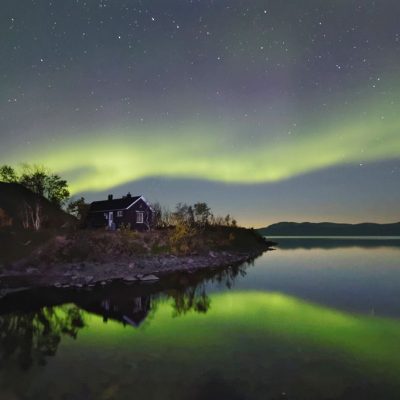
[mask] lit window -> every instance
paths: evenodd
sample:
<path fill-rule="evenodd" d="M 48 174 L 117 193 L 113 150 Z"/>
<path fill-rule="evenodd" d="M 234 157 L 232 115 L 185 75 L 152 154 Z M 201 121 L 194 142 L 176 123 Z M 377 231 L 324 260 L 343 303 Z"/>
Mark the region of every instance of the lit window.
<path fill-rule="evenodd" d="M 142 212 L 137 211 L 136 213 L 137 215 L 136 222 L 139 223 L 143 223 L 144 221 L 144 213 Z"/>
<path fill-rule="evenodd" d="M 123 211 L 118 211 L 117 213 L 117 217 L 122 217 L 123 215 Z"/>

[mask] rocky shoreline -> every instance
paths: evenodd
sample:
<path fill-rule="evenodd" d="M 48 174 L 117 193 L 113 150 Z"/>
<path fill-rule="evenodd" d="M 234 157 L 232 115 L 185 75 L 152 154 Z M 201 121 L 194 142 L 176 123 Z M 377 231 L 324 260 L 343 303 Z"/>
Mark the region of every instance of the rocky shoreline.
<path fill-rule="evenodd" d="M 206 254 L 187 256 L 163 255 L 141 256 L 125 262 L 92 263 L 94 262 L 67 263 L 52 265 L 43 265 L 39 267 L 28 266 L 19 270 L 7 271 L 0 275 L 0 297 L 11 291 L 40 287 L 74 288 L 78 289 L 94 287 L 98 285 L 106 285 L 115 281 L 122 281 L 128 283 L 149 283 L 158 281 L 164 277 L 176 273 L 191 274 L 200 270 L 208 269 L 213 270 L 248 262 L 261 255 L 264 251 L 257 251 L 245 252 L 211 251 Z M 269 246 L 265 251 L 270 250 Z"/>

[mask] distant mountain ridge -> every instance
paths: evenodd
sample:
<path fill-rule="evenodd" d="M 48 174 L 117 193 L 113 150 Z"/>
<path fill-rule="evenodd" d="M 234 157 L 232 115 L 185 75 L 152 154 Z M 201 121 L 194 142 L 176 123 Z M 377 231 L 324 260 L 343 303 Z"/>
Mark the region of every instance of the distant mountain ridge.
<path fill-rule="evenodd" d="M 288 222 L 279 222 L 264 228 L 256 229 L 261 234 L 267 236 L 400 236 L 400 222 L 387 224 L 369 223 L 350 224 L 323 222 L 324 223 L 314 223 L 306 222 L 302 223 Z"/>

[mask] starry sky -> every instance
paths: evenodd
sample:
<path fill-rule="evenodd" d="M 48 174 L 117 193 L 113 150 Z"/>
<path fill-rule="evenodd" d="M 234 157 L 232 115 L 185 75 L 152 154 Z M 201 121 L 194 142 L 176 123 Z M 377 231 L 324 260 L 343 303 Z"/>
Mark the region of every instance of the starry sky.
<path fill-rule="evenodd" d="M 68 179 L 74 196 L 83 195 L 89 200 L 102 199 L 110 192 L 117 196 L 130 191 L 171 207 L 178 202 L 207 201 L 217 214 L 233 214 L 241 224 L 257 227 L 280 221 L 392 222 L 400 220 L 400 2 L 396 0 L 291 0 L 259 1 L 229 0 L 2 0 L 0 6 L 0 162 L 17 166 L 23 162 L 44 164 Z"/>

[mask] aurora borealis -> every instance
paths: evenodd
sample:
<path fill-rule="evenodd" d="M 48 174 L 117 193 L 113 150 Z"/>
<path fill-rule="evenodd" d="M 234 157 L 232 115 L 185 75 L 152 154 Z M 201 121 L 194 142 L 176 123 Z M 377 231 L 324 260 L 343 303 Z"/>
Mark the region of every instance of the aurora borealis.
<path fill-rule="evenodd" d="M 336 1 L 192 1 L 20 0 L 6 0 L 1 3 L 0 92 L 0 162 L 17 166 L 21 162 L 42 163 L 68 178 L 73 192 L 91 200 L 104 197 L 110 191 L 119 196 L 129 190 L 170 206 L 180 201 L 207 201 L 216 212 L 234 214 L 241 224 L 259 226 L 282 220 L 357 222 L 364 221 L 391 222 L 398 219 L 400 164 L 400 4 L 394 0 Z"/>

